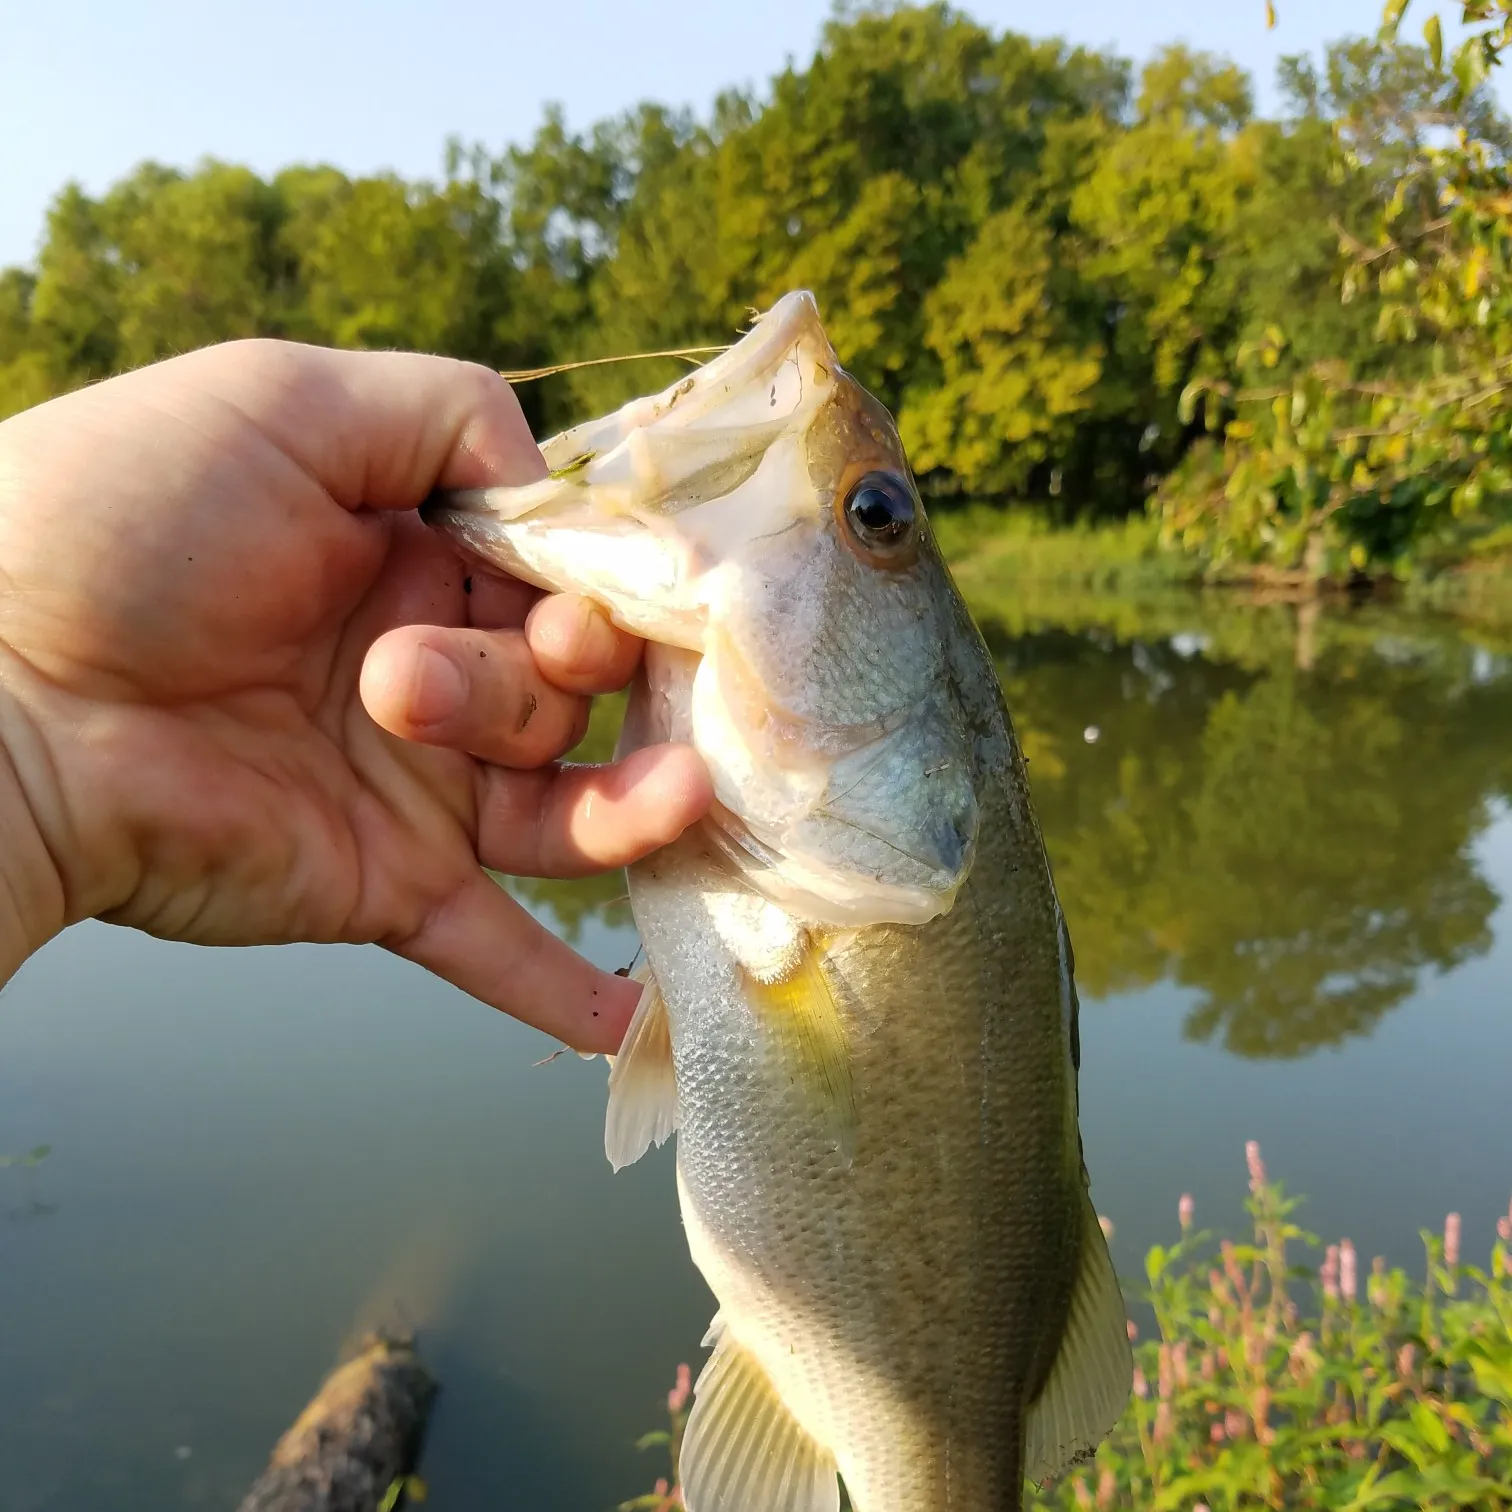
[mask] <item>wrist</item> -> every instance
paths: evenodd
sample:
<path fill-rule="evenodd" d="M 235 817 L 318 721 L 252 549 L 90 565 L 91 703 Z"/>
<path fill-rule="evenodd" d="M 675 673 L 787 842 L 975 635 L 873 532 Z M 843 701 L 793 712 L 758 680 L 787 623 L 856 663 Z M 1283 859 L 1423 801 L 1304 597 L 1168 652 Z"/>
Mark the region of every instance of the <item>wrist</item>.
<path fill-rule="evenodd" d="M 0 663 L 0 985 L 5 984 L 26 959 L 60 931 L 65 921 L 65 888 L 46 843 L 29 793 L 25 773 L 41 757 L 41 742 L 20 702 L 9 695 Z"/>

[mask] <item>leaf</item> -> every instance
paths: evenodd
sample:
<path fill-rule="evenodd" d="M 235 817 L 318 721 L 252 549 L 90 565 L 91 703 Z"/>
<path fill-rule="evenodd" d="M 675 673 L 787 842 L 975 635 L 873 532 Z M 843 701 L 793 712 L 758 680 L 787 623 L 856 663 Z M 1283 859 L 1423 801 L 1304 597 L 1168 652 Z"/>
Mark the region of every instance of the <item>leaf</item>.
<path fill-rule="evenodd" d="M 1267 29 L 1274 29 L 1277 23 L 1277 16 L 1273 0 L 1266 0 L 1266 4 L 1265 8 Z"/>
<path fill-rule="evenodd" d="M 1426 1402 L 1418 1401 L 1413 1404 L 1410 1413 L 1412 1423 L 1422 1437 L 1436 1453 L 1443 1455 L 1449 1451 L 1452 1441 L 1443 1420 Z"/>
<path fill-rule="evenodd" d="M 1383 42 L 1389 43 L 1395 40 L 1397 29 L 1410 0 L 1389 0 L 1384 9 L 1380 37 Z"/>
<path fill-rule="evenodd" d="M 1434 13 L 1424 24 L 1423 33 L 1435 71 L 1442 70 L 1443 54 L 1443 43 L 1441 25 L 1438 15 Z"/>
<path fill-rule="evenodd" d="M 644 1451 L 650 1448 L 670 1444 L 670 1434 L 664 1430 L 657 1430 L 645 1434 L 636 1441 L 635 1447 L 637 1451 Z"/>

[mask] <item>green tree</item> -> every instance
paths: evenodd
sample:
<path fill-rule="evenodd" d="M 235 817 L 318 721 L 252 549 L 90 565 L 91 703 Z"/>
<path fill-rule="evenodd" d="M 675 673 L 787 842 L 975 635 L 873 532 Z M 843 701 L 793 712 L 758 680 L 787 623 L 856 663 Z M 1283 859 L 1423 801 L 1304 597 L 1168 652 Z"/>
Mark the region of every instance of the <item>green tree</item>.
<path fill-rule="evenodd" d="M 1008 208 L 987 219 L 965 254 L 953 260 L 925 300 L 925 341 L 939 361 L 939 375 L 908 397 L 900 419 L 902 437 L 917 471 L 949 471 L 969 494 L 1023 491 L 1037 468 L 1062 461 L 1078 441 L 1079 420 L 1098 404 L 1105 352 L 1096 329 L 1074 319 L 1078 296 L 1074 273 L 1059 263 L 1053 231 L 1020 208 Z"/>
<path fill-rule="evenodd" d="M 1378 38 L 1332 49 L 1325 82 L 1305 66 L 1291 69 L 1292 91 L 1309 113 L 1331 110 L 1342 182 L 1367 189 L 1367 214 L 1342 228 L 1335 286 L 1342 303 L 1365 299 L 1374 313 L 1371 345 L 1356 339 L 1321 353 L 1308 333 L 1299 352 L 1288 320 L 1279 314 L 1240 349 L 1231 375 L 1201 375 L 1185 396 L 1187 416 L 1201 413 L 1216 442 L 1197 449 L 1161 489 L 1161 511 L 1172 540 L 1210 551 L 1218 563 L 1259 563 L 1310 578 L 1353 571 L 1406 571 L 1415 563 L 1462 551 L 1467 539 L 1496 527 L 1512 502 L 1512 398 L 1512 292 L 1506 276 L 1512 229 L 1509 128 L 1491 102 L 1484 80 L 1507 40 L 1506 21 L 1492 23 L 1490 4 L 1471 3 L 1464 18 L 1484 24 L 1447 60 L 1437 18 L 1426 23 L 1424 48 L 1398 42 L 1402 5 L 1392 5 Z"/>
<path fill-rule="evenodd" d="M 36 278 L 24 270 L 12 268 L 0 271 L 0 418 L 45 400 L 58 390 L 59 378 L 50 353 L 39 342 L 32 316 Z"/>

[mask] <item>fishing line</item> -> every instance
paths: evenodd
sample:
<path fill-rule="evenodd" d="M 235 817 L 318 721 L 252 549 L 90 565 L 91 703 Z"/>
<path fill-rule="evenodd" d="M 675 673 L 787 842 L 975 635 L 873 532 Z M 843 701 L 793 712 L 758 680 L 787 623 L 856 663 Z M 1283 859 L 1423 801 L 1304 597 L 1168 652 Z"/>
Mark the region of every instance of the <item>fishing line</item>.
<path fill-rule="evenodd" d="M 511 383 L 528 382 L 565 372 L 600 365 L 659 358 L 678 358 L 691 361 L 695 358 L 727 352 L 732 344 L 699 346 L 600 357 L 556 364 L 530 369 L 511 371 L 501 371 L 501 376 Z M 695 367 L 703 364 L 693 361 Z"/>

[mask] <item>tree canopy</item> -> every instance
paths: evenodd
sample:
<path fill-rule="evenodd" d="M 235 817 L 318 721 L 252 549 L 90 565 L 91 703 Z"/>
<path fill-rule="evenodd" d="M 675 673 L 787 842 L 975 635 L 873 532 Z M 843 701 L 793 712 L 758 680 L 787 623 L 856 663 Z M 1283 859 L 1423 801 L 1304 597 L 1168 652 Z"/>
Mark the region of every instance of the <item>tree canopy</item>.
<path fill-rule="evenodd" d="M 551 109 L 530 142 L 497 151 L 451 143 L 436 183 L 295 165 L 269 178 L 209 159 L 188 171 L 147 163 L 96 199 L 70 184 L 54 199 L 36 266 L 0 272 L 0 416 L 99 377 L 209 342 L 261 333 L 350 347 L 406 347 L 452 353 L 506 368 L 728 341 L 756 308 L 795 286 L 813 288 L 842 359 L 895 413 L 921 482 L 933 495 L 1038 500 L 1060 516 L 1158 511 L 1171 539 L 1227 560 L 1317 571 L 1397 566 L 1426 540 L 1496 517 L 1512 488 L 1504 443 L 1482 434 L 1500 405 L 1512 334 L 1509 148 L 1512 134 L 1484 84 L 1501 46 L 1489 3 L 1465 8 L 1482 27 L 1451 57 L 1434 23 L 1418 44 L 1400 35 L 1401 0 L 1381 31 L 1281 65 L 1282 110 L 1257 118 L 1250 79 L 1231 61 L 1172 45 L 1139 68 L 1109 53 L 987 28 L 947 4 L 842 7 L 825 27 L 817 53 L 754 91 L 722 94 L 705 116 L 652 103 L 577 131 Z M 552 429 L 668 380 L 680 369 L 670 361 L 576 370 L 521 391 L 534 425 Z"/>

